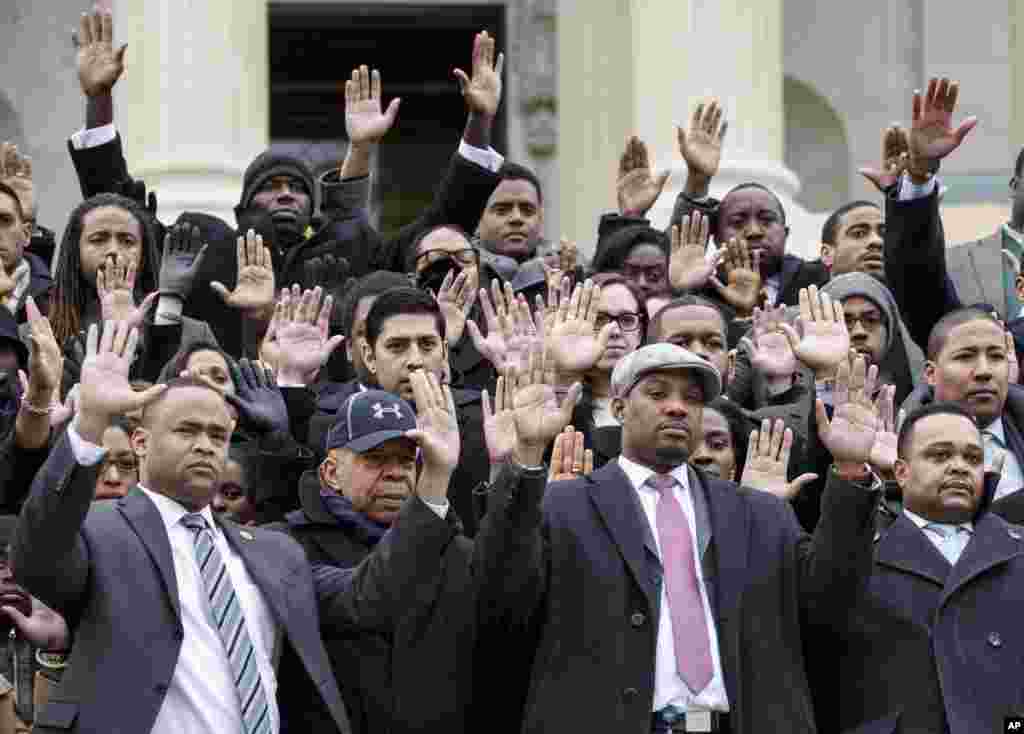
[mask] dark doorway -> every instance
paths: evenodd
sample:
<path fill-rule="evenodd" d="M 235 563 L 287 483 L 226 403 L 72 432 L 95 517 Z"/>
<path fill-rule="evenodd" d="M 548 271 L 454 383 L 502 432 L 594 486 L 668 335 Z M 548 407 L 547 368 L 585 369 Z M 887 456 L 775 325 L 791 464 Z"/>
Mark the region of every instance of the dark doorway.
<path fill-rule="evenodd" d="M 489 5 L 289 4 L 269 4 L 270 107 L 270 135 L 272 143 L 300 150 L 321 170 L 338 164 L 346 149 L 344 118 L 343 84 L 353 68 L 363 63 L 381 71 L 384 106 L 397 96 L 403 98 L 397 122 L 381 144 L 375 168 L 374 209 L 379 214 L 378 227 L 388 233 L 413 219 L 429 202 L 460 139 L 466 110 L 451 70 L 457 66 L 469 72 L 474 33 L 484 29 L 497 37 L 499 49 L 507 49 L 503 6 Z M 497 150 L 507 150 L 503 107 L 495 126 L 494 145 Z"/>

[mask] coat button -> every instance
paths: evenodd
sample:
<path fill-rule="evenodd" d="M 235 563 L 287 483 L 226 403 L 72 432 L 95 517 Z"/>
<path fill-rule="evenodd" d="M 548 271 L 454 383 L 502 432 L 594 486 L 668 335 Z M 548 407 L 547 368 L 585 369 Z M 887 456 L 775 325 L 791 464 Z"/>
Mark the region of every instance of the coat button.
<path fill-rule="evenodd" d="M 1002 644 L 1002 640 L 1000 634 L 996 632 L 991 632 L 988 636 L 987 640 L 990 645 L 994 647 L 1000 647 Z"/>
<path fill-rule="evenodd" d="M 623 692 L 623 698 L 628 701 L 632 700 L 638 696 L 638 689 L 631 687 L 627 687 Z"/>
<path fill-rule="evenodd" d="M 640 612 L 635 612 L 631 615 L 630 620 L 632 626 L 637 627 L 641 627 L 645 623 L 646 619 L 645 615 Z"/>
<path fill-rule="evenodd" d="M 1008 533 L 1011 538 L 1015 540 L 1022 540 L 1022 535 L 1020 531 L 1013 529 L 1009 529 Z"/>

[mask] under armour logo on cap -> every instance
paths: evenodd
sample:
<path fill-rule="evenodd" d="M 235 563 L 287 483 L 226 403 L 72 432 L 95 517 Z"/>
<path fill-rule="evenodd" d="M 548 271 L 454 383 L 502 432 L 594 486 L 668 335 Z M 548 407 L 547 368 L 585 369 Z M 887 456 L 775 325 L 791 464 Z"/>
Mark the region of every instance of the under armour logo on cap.
<path fill-rule="evenodd" d="M 396 419 L 402 419 L 402 414 L 398 404 L 394 403 L 385 407 L 381 402 L 376 402 L 372 407 L 374 418 L 380 420 L 384 419 L 386 413 L 393 413 Z"/>
<path fill-rule="evenodd" d="M 407 432 L 416 428 L 415 412 L 407 402 L 398 396 L 381 390 L 367 390 L 352 395 L 342 403 L 335 415 L 335 421 L 327 436 L 325 449 L 346 448 L 358 453 L 366 452 L 387 441 L 398 438 L 405 438 Z"/>

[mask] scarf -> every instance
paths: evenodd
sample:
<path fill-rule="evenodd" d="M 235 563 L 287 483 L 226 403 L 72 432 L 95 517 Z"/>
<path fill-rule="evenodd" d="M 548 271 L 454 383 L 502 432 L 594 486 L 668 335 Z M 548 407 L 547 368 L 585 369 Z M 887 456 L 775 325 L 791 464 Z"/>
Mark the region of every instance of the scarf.
<path fill-rule="evenodd" d="M 357 538 L 370 548 L 374 547 L 382 539 L 389 528 L 385 525 L 374 521 L 354 509 L 350 500 L 342 495 L 332 492 L 328 493 L 322 491 L 320 495 L 326 509 L 342 528 L 355 534 Z"/>
<path fill-rule="evenodd" d="M 31 270 L 28 260 L 23 258 L 14 270 L 13 277 L 15 281 L 15 288 L 5 301 L 5 305 L 12 313 L 16 313 L 23 297 L 28 289 L 31 278 Z"/>

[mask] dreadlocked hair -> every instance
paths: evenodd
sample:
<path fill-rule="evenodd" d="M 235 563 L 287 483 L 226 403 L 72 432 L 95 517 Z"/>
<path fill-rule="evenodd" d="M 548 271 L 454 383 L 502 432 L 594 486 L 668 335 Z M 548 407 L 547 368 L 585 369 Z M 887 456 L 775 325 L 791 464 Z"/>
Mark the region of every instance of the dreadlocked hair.
<path fill-rule="evenodd" d="M 80 243 L 85 215 L 95 209 L 107 206 L 117 207 L 126 211 L 134 217 L 140 226 L 142 237 L 134 294 L 137 304 L 146 294 L 156 289 L 156 271 L 159 255 L 149 212 L 132 199 L 117 194 L 102 193 L 85 200 L 71 213 L 59 247 L 59 256 L 54 274 L 55 283 L 49 316 L 57 343 L 63 345 L 67 339 L 76 335 L 82 330 L 82 317 L 90 298 L 96 297 L 94 288 L 85 278 L 81 270 Z"/>

